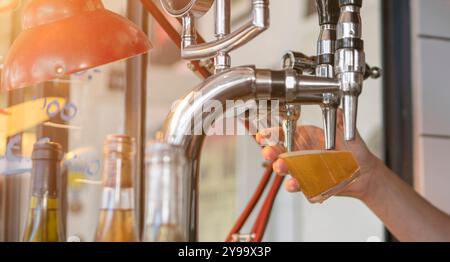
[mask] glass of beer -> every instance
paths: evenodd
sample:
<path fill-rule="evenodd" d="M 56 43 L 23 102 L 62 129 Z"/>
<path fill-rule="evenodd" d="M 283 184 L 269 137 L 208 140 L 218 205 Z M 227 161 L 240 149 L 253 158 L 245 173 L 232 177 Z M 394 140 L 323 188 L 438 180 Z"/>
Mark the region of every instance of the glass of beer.
<path fill-rule="evenodd" d="M 286 161 L 289 170 L 292 177 L 296 178 L 299 183 L 301 189 L 304 194 L 311 203 L 321 203 L 330 197 L 339 193 L 347 186 L 358 178 L 360 168 L 356 160 L 351 152 L 343 151 L 300 151 L 298 152 L 286 153 L 281 155 L 280 158 Z"/>

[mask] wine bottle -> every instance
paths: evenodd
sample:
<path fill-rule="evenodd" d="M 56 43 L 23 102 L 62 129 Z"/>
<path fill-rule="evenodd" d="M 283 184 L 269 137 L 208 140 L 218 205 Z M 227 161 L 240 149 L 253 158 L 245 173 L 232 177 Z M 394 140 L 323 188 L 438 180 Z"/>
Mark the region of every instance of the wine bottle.
<path fill-rule="evenodd" d="M 63 157 L 62 147 L 59 144 L 50 142 L 40 142 L 35 144 L 32 153 L 31 190 L 31 197 L 29 215 L 23 237 L 23 241 L 28 242 L 65 242 L 65 233 L 63 229 L 61 206 L 61 171 L 61 161 Z"/>
<path fill-rule="evenodd" d="M 98 225 L 95 236 L 95 241 L 100 242 L 134 242 L 138 240 L 135 226 L 134 195 L 133 182 L 134 166 L 133 162 L 135 154 L 135 142 L 133 138 L 125 135 L 109 135 L 104 145 L 104 155 L 102 185 L 103 183 L 102 198 Z"/>

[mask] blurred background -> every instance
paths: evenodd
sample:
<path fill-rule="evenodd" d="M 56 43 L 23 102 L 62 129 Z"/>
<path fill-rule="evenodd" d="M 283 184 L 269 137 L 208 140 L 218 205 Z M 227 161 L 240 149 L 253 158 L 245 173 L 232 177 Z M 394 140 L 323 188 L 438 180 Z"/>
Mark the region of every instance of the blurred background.
<path fill-rule="evenodd" d="M 70 164 L 67 170 L 68 199 L 67 236 L 77 236 L 83 241 L 92 241 L 97 223 L 101 189 L 100 182 L 103 142 L 107 134 L 123 133 L 125 129 L 126 105 L 124 98 L 126 90 L 126 63 L 121 61 L 40 85 L 0 94 L 0 220 L 0 240 L 19 240 L 28 208 L 30 154 L 35 141 L 47 137 L 62 144 Z M 253 192 L 264 170 L 260 149 L 251 136 L 214 136 L 206 139 L 201 166 L 200 191 L 200 241 L 223 241 Z M 310 205 L 302 194 L 289 194 L 281 190 L 276 202 L 264 241 L 351 241 L 384 240 L 386 236 L 382 223 L 358 200 L 335 197 L 320 205 Z M 271 25 L 269 30 L 247 45 L 232 53 L 232 66 L 254 64 L 259 68 L 281 69 L 281 58 L 285 51 L 294 50 L 313 55 L 316 51 L 316 43 L 319 33 L 318 21 L 314 0 L 271 1 Z M 149 17 L 148 35 L 154 46 L 148 57 L 146 128 L 147 140 L 153 139 L 161 126 L 173 102 L 186 94 L 202 81 L 187 66 L 187 62 L 180 59 L 179 51 L 160 27 Z M 387 79 L 367 80 L 360 102 L 358 127 L 362 137 L 377 156 L 384 159 L 392 143 L 386 140 L 384 83 Z M 368 64 L 383 67 L 383 29 L 384 23 L 382 1 L 369 0 L 364 2 L 362 12 L 365 46 Z M 1 3 L 15 0 L 0 0 L 0 68 L 8 49 L 21 29 L 21 13 L 27 0 L 17 1 L 13 8 L 3 9 Z M 417 140 L 420 144 L 414 153 L 416 169 L 415 177 L 419 190 L 450 180 L 449 176 L 436 178 L 424 176 L 427 160 L 422 153 L 433 154 L 432 142 L 450 152 L 450 147 L 433 140 L 428 144 L 422 140 Z M 442 0 L 428 1 L 411 1 L 412 22 L 411 35 L 420 35 L 415 31 L 423 28 L 424 15 L 441 14 L 443 23 L 450 22 L 442 9 L 450 11 L 449 1 Z M 421 53 L 421 47 L 414 44 L 428 45 L 425 49 L 447 48 L 446 57 L 450 52 L 449 42 L 442 44 L 443 40 L 424 40 L 420 37 L 411 41 L 413 47 L 409 57 L 426 59 L 430 56 Z M 243 24 L 250 15 L 250 0 L 232 0 L 233 28 Z M 322 126 L 320 107 L 304 107 L 300 124 Z M 198 31 L 207 39 L 213 39 L 213 9 L 198 21 Z M 127 2 L 118 0 L 102 0 L 108 9 L 126 16 Z M 449 194 L 441 190 L 438 196 L 430 195 L 430 199 L 440 207 L 449 208 Z M 424 108 L 433 107 L 416 95 L 414 100 L 419 111 L 415 112 L 419 119 L 428 119 Z M 412 82 L 418 95 L 423 85 L 415 78 Z M 416 63 L 417 77 L 428 72 Z M 414 135 L 421 136 L 420 126 L 414 125 Z M 444 101 L 443 112 L 449 113 L 450 105 Z M 37 117 L 34 109 L 46 113 Z M 450 73 L 448 67 L 441 73 Z"/>

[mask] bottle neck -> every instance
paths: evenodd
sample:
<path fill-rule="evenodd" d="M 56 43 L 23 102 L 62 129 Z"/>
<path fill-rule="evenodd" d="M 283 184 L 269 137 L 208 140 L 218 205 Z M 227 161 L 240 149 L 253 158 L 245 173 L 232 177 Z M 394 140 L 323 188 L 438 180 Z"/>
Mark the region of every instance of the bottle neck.
<path fill-rule="evenodd" d="M 32 184 L 32 196 L 36 198 L 40 198 L 45 197 L 52 199 L 58 198 L 59 194 L 58 190 L 61 185 L 61 169 L 59 161 L 49 160 L 34 160 L 32 166 L 31 182 Z"/>
<path fill-rule="evenodd" d="M 116 209 L 134 209 L 134 200 L 133 177 L 133 171 L 134 171 L 132 159 L 130 155 L 114 153 L 110 153 L 105 156 L 104 162 L 102 202 L 101 209 L 105 209 L 109 210 Z"/>
<path fill-rule="evenodd" d="M 65 241 L 65 233 L 63 228 L 60 196 L 61 174 L 59 161 L 53 160 L 33 160 L 32 170 L 31 174 L 32 192 L 30 203 L 30 208 L 27 222 L 27 226 L 25 230 L 23 240 L 27 242 L 56 242 Z"/>

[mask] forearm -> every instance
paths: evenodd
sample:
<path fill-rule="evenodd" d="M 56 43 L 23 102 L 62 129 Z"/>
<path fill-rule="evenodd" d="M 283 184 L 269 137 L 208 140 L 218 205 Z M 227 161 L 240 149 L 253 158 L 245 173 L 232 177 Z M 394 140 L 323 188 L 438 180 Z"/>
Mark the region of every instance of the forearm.
<path fill-rule="evenodd" d="M 360 198 L 384 223 L 389 230 L 401 241 L 450 241 L 450 216 L 439 210 L 423 198 L 389 169 L 385 165 L 380 162 L 370 175 L 367 192 Z"/>

